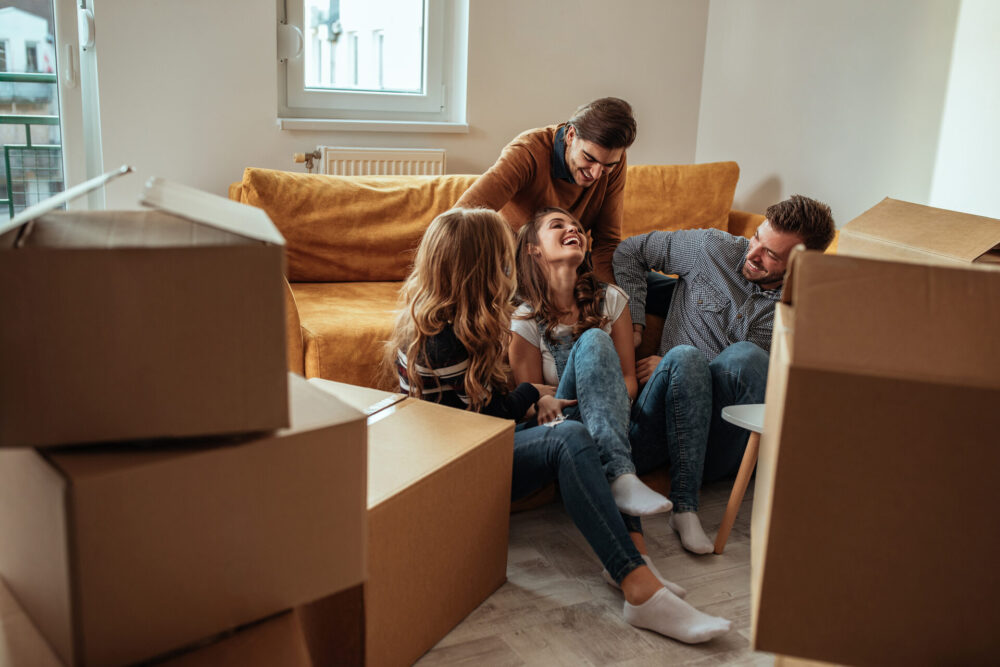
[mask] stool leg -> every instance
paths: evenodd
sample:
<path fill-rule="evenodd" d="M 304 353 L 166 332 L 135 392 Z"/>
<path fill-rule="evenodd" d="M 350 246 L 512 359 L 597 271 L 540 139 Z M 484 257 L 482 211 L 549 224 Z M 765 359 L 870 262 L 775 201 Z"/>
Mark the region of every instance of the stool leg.
<path fill-rule="evenodd" d="M 714 547 L 714 553 L 722 554 L 730 532 L 733 526 L 758 457 L 760 433 L 752 432 L 749 437 L 748 443 L 729 499 L 725 513 L 718 532 Z"/>

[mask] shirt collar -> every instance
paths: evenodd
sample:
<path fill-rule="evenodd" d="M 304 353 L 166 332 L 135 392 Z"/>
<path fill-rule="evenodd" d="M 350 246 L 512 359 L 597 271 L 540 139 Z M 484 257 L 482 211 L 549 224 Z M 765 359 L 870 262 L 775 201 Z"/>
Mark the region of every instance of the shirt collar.
<path fill-rule="evenodd" d="M 564 125 L 556 131 L 553 142 L 553 148 L 551 164 L 552 176 L 559 179 L 565 180 L 571 183 L 575 182 L 565 160 L 565 155 L 566 147 L 565 138 L 566 126 Z"/>

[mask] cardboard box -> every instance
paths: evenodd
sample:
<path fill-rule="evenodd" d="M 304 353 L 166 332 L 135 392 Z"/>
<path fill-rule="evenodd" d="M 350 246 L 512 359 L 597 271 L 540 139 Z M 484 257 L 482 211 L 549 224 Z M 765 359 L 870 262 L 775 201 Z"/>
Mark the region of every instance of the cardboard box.
<path fill-rule="evenodd" d="M 946 266 L 961 266 L 970 264 L 991 265 L 1000 269 L 1000 220 L 942 209 L 887 198 L 840 229 L 837 254 Z"/>
<path fill-rule="evenodd" d="M 154 178 L 146 188 L 141 211 L 54 212 L 50 209 L 103 184 L 113 173 L 34 206 L 0 227 L 0 305 L 0 368 L 0 446 L 30 446 L 207 435 L 270 430 L 288 425 L 283 272 L 283 239 L 261 210 Z"/>
<path fill-rule="evenodd" d="M 157 667 L 310 667 L 314 664 L 310 657 L 299 618 L 292 610 L 239 629 L 208 644 L 156 662 Z"/>
<path fill-rule="evenodd" d="M 332 382 L 321 385 L 346 401 L 388 405 L 373 412 L 368 420 L 368 579 L 365 585 L 365 661 L 371 665 L 410 665 L 431 648 L 505 581 L 513 452 L 513 422 L 410 398 L 398 400 L 402 395 Z M 317 605 L 298 610 L 320 625 L 315 615 L 325 613 Z"/>
<path fill-rule="evenodd" d="M 289 381 L 292 426 L 270 436 L 223 440 L 190 440 L 167 447 L 108 446 L 41 450 L 23 448 L 0 451 L 0 570 L 13 593 L 66 664 L 118 665 L 149 658 L 234 627 L 359 584 L 365 577 L 366 426 L 362 415 L 293 374 Z"/>
<path fill-rule="evenodd" d="M 758 650 L 851 665 L 974 664 L 995 661 L 997 650 L 995 607 L 1000 591 L 995 558 L 1000 545 L 1000 516 L 995 509 L 995 486 L 1000 454 L 994 416 L 1000 403 L 1000 357 L 997 353 L 997 333 L 1000 329 L 1000 272 L 906 264 L 806 252 L 794 254 L 776 316 L 752 520 L 752 591 L 754 648 Z"/>

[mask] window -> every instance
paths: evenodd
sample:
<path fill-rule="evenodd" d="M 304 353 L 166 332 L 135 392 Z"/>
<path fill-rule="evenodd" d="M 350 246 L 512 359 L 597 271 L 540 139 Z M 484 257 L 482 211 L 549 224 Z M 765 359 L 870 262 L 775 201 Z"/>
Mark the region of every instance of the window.
<path fill-rule="evenodd" d="M 25 42 L 26 62 L 25 71 L 29 73 L 36 73 L 39 71 L 38 66 L 38 47 L 36 42 Z"/>
<path fill-rule="evenodd" d="M 0 40 L 0 72 L 4 72 L 8 71 L 7 60 L 7 41 L 4 40 Z"/>
<path fill-rule="evenodd" d="M 326 123 L 367 123 L 363 129 L 384 129 L 373 125 L 385 124 L 387 129 L 406 129 L 401 123 L 417 126 L 429 124 L 439 131 L 465 130 L 465 85 L 468 0 L 279 0 L 279 16 L 287 10 L 286 21 L 278 25 L 279 89 L 285 96 L 278 104 L 282 127 L 308 130 L 308 121 L 295 123 L 300 119 L 326 119 Z"/>

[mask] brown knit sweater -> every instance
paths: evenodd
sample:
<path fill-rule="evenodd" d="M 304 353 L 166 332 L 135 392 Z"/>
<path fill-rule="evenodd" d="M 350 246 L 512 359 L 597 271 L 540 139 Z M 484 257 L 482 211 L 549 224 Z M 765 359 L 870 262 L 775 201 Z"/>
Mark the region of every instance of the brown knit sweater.
<path fill-rule="evenodd" d="M 598 279 L 613 283 L 612 255 L 620 240 L 626 173 L 626 160 L 624 154 L 620 163 L 587 188 L 552 176 L 552 156 L 555 133 L 563 125 L 555 125 L 523 132 L 506 146 L 495 164 L 462 195 L 455 206 L 464 207 L 484 207 L 499 211 L 516 232 L 539 209 L 546 206 L 558 206 L 572 213 L 590 233 L 593 240 L 592 255 Z"/>

